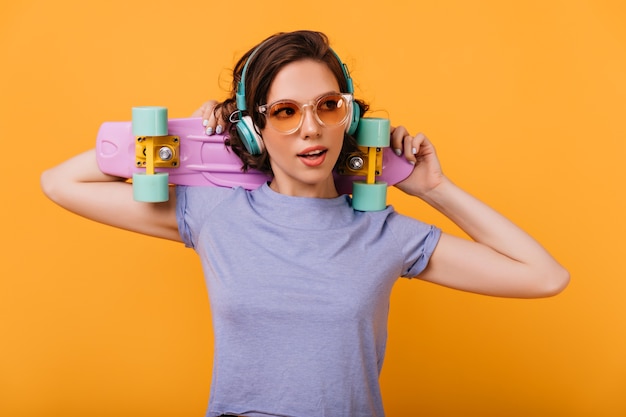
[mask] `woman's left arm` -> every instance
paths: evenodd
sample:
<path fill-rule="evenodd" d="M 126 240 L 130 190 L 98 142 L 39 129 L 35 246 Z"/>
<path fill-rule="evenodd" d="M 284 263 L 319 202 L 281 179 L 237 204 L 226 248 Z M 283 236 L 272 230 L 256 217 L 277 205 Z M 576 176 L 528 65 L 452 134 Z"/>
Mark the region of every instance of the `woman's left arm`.
<path fill-rule="evenodd" d="M 404 128 L 400 127 L 392 130 L 392 147 L 403 151 L 408 160 L 415 162 L 415 168 L 409 177 L 396 186 L 404 192 L 419 197 L 446 216 L 461 228 L 473 241 L 446 234 L 442 235 L 427 267 L 420 275 L 421 279 L 460 290 L 495 296 L 527 298 L 552 296 L 562 291 L 569 283 L 569 273 L 533 238 L 505 217 L 456 185 L 443 174 L 433 145 L 422 133 L 412 137 Z"/>

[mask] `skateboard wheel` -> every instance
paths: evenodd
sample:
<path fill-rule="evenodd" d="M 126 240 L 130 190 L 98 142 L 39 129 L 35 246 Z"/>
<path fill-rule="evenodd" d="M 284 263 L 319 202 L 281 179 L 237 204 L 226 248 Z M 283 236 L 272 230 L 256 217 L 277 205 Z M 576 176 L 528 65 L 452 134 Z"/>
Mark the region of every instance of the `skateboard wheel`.
<path fill-rule="evenodd" d="M 359 122 L 356 134 L 356 139 L 359 146 L 382 148 L 383 147 L 390 147 L 390 120 L 382 118 L 362 118 Z"/>
<path fill-rule="evenodd" d="M 159 202 L 164 202 L 169 200 L 169 188 L 168 181 L 170 176 L 166 173 L 156 173 L 152 175 L 141 173 L 135 173 L 133 176 L 133 196 L 136 201 L 156 203 Z"/>
<path fill-rule="evenodd" d="M 168 113 L 166 107 L 150 106 L 143 107 L 132 107 L 132 132 L 134 136 L 166 136 L 168 133 Z"/>
<path fill-rule="evenodd" d="M 352 204 L 353 209 L 359 211 L 383 211 L 386 207 L 386 203 L 387 183 L 383 182 L 377 182 L 373 184 L 369 184 L 363 181 L 356 181 L 353 183 Z"/>

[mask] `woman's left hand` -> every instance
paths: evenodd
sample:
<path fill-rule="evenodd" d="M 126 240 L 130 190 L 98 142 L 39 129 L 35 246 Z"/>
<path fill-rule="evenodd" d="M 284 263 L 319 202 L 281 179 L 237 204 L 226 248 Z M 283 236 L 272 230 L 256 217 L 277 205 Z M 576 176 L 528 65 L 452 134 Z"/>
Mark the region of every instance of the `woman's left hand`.
<path fill-rule="evenodd" d="M 437 187 L 446 179 L 443 173 L 434 147 L 430 141 L 422 132 L 414 136 L 410 135 L 406 128 L 400 126 L 391 128 L 391 147 L 396 153 L 404 155 L 407 160 L 416 166 L 408 178 L 395 185 L 401 190 L 408 194 L 422 198 Z"/>

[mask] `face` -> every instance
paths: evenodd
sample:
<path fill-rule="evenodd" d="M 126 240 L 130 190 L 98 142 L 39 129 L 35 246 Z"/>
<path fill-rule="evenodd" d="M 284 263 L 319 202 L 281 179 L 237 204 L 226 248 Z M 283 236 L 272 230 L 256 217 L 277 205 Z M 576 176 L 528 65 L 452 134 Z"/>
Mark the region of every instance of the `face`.
<path fill-rule="evenodd" d="M 299 129 L 292 133 L 286 134 L 276 131 L 267 124 L 261 133 L 268 153 L 274 176 L 271 186 L 274 190 L 284 194 L 299 196 L 328 198 L 337 197 L 332 171 L 342 149 L 345 127 L 345 123 L 334 126 L 323 126 L 317 120 L 313 112 L 313 106 L 305 106 L 304 118 Z M 336 78 L 326 64 L 310 60 L 301 60 L 287 65 L 278 72 L 269 89 L 267 103 L 273 103 L 280 100 L 292 100 L 302 104 L 314 103 L 317 99 L 326 94 L 339 92 L 339 85 Z"/>

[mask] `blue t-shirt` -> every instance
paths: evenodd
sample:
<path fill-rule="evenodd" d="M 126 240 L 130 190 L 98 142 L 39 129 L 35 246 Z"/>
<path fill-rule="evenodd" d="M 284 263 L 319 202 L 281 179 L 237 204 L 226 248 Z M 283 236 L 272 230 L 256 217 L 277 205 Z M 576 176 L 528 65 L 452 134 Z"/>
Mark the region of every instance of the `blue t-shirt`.
<path fill-rule="evenodd" d="M 293 197 L 276 193 L 266 184 L 255 190 L 178 186 L 177 191 L 177 213 L 180 233 L 186 245 L 195 249 L 201 258 L 210 299 L 215 339 L 214 362 L 208 416 L 227 414 L 254 416 L 335 416 L 367 417 L 384 415 L 378 380 L 385 352 L 389 303 L 392 286 L 399 276 L 414 277 L 425 268 L 440 236 L 439 229 L 397 213 L 390 207 L 378 212 L 361 212 L 352 210 L 350 196 L 327 199 Z"/>

